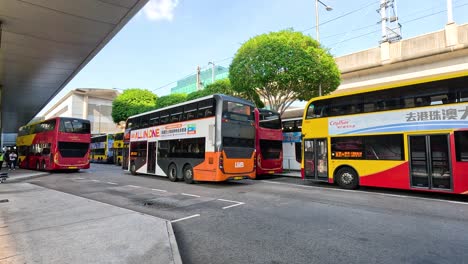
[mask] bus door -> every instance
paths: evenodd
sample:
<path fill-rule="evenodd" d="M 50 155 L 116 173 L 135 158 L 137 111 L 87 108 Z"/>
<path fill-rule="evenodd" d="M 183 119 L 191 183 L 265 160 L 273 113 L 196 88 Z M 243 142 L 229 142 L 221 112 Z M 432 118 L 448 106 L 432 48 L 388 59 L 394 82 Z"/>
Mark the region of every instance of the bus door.
<path fill-rule="evenodd" d="M 452 175 L 449 146 L 449 134 L 438 134 L 436 135 L 425 135 L 409 136 L 409 155 L 410 165 L 411 185 L 412 187 L 429 189 L 451 189 L 452 181 Z"/>
<path fill-rule="evenodd" d="M 305 179 L 315 180 L 320 181 L 328 181 L 328 154 L 327 139 L 304 139 L 304 165 Z"/>
<path fill-rule="evenodd" d="M 157 145 L 158 145 L 157 142 L 148 142 L 148 151 L 147 168 L 147 172 L 153 174 L 155 174 L 156 165 L 156 161 Z"/>

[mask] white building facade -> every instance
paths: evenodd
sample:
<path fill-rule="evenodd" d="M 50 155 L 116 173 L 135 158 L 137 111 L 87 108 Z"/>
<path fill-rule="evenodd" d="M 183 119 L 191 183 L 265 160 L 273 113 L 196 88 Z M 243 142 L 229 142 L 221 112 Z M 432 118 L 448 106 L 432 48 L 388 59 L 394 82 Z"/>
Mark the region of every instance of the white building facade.
<path fill-rule="evenodd" d="M 44 114 L 44 119 L 60 116 L 61 117 L 72 117 L 86 119 L 90 120 L 91 124 L 91 133 L 94 134 L 113 133 L 122 132 L 123 128 L 113 122 L 111 114 L 112 112 L 112 101 L 120 94 L 117 90 L 109 89 L 85 88 L 80 88 L 71 91 L 60 100 Z"/>

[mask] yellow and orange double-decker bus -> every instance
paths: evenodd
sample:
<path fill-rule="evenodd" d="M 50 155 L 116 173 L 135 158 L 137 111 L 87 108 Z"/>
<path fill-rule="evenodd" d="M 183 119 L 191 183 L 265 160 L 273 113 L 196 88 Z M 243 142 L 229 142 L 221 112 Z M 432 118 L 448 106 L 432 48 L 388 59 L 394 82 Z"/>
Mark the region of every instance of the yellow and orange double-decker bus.
<path fill-rule="evenodd" d="M 128 169 L 133 175 L 139 173 L 166 176 L 172 181 L 183 180 L 187 183 L 192 183 L 196 181 L 224 181 L 229 180 L 254 179 L 256 175 L 255 152 L 255 134 L 254 103 L 235 97 L 218 94 L 205 97 L 148 112 L 129 117 L 126 124 L 125 138 L 129 138 L 129 158 L 125 160 L 124 169 Z"/>
<path fill-rule="evenodd" d="M 357 89 L 338 91 L 331 95 L 315 98 L 309 101 L 305 109 L 302 126 L 303 140 L 303 158 L 301 169 L 303 179 L 336 183 L 344 188 L 353 189 L 359 186 L 367 186 L 463 194 L 468 194 L 468 71 L 409 80 L 405 82 L 394 82 L 379 86 Z"/>

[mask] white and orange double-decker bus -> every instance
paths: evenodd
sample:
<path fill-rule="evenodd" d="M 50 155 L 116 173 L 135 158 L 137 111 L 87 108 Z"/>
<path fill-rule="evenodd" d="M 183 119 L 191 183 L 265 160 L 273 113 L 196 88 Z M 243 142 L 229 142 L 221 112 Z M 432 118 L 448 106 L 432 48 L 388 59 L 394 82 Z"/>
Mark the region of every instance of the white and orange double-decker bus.
<path fill-rule="evenodd" d="M 303 146 L 302 177 L 306 179 L 336 183 L 344 188 L 352 189 L 361 186 L 368 186 L 462 194 L 468 194 L 468 71 L 457 73 L 447 74 L 389 83 L 379 86 L 339 91 L 331 95 L 315 98 L 309 101 L 305 109 L 302 126 Z"/>
<path fill-rule="evenodd" d="M 88 169 L 90 165 L 89 163 L 90 137 L 90 121 L 77 118 L 61 117 L 58 117 L 20 127 L 17 138 L 18 158 L 20 168 L 51 171 L 52 170 L 71 170 Z"/>
<path fill-rule="evenodd" d="M 188 183 L 192 183 L 196 181 L 219 181 L 249 179 L 255 179 L 255 138 L 254 105 L 250 102 L 239 98 L 218 94 L 205 97 L 129 117 L 126 124 L 126 133 L 130 136 L 128 164 L 124 164 L 132 174 L 140 173 L 166 176 L 172 181 L 183 180 Z"/>

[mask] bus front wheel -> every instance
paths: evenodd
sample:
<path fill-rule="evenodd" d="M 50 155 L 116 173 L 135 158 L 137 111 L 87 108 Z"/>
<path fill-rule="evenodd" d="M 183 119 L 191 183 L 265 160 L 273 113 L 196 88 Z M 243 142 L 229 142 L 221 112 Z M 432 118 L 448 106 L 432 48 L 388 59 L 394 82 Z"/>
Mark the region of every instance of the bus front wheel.
<path fill-rule="evenodd" d="M 136 175 L 137 174 L 136 170 L 136 166 L 134 162 L 132 162 L 130 166 L 130 171 L 132 175 Z"/>
<path fill-rule="evenodd" d="M 168 170 L 168 177 L 170 181 L 174 182 L 178 181 L 177 174 L 177 168 L 175 164 L 173 163 L 169 165 Z"/>
<path fill-rule="evenodd" d="M 193 174 L 193 170 L 192 166 L 187 164 L 184 168 L 183 170 L 183 174 L 184 180 L 187 184 L 193 184 L 194 182 Z"/>
<path fill-rule="evenodd" d="M 356 189 L 358 186 L 358 176 L 355 170 L 351 168 L 347 167 L 345 167 L 338 170 L 335 178 L 339 186 L 345 189 Z"/>

